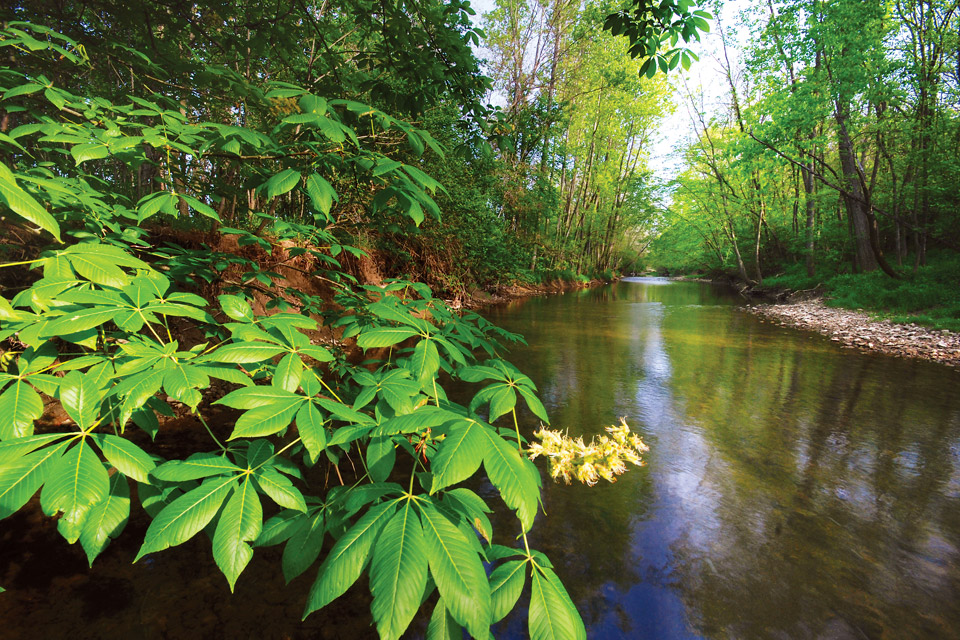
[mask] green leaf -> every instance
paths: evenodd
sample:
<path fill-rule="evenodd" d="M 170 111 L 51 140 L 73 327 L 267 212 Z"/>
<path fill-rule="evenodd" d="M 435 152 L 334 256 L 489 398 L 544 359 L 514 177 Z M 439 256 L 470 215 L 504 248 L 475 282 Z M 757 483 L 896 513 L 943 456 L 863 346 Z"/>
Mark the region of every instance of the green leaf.
<path fill-rule="evenodd" d="M 307 192 L 314 207 L 328 218 L 334 201 L 338 199 L 336 192 L 330 183 L 325 179 L 317 174 L 312 174 L 306 178 L 306 184 Z"/>
<path fill-rule="evenodd" d="M 106 497 L 109 489 L 109 480 L 107 472 L 96 453 L 86 444 L 85 438 L 81 438 L 79 443 L 64 454 L 51 471 L 41 494 L 41 505 L 46 515 L 53 516 L 63 512 L 58 524 L 58 528 L 71 545 L 79 538 L 85 519 L 93 505 Z"/>
<path fill-rule="evenodd" d="M 86 331 L 112 320 L 123 310 L 116 308 L 93 307 L 67 313 L 47 323 L 43 328 L 43 336 L 61 336 Z"/>
<path fill-rule="evenodd" d="M 148 475 L 156 466 L 152 458 L 137 445 L 124 438 L 109 434 L 97 434 L 92 436 L 93 440 L 98 444 L 102 452 L 109 462 L 121 473 L 142 483 L 149 483 Z"/>
<path fill-rule="evenodd" d="M 264 524 L 260 535 L 255 542 L 253 546 L 272 546 L 288 540 L 307 519 L 307 515 L 287 508 L 268 520 Z"/>
<path fill-rule="evenodd" d="M 256 472 L 257 481 L 261 489 L 279 506 L 303 512 L 307 511 L 304 498 L 300 491 L 294 486 L 290 479 L 270 467 L 263 467 Z"/>
<path fill-rule="evenodd" d="M 327 438 L 323 417 L 312 403 L 306 403 L 299 411 L 296 417 L 297 428 L 302 441 L 313 459 L 317 459 L 326 446 Z"/>
<path fill-rule="evenodd" d="M 491 385 L 495 390 L 490 398 L 489 413 L 489 421 L 493 422 L 499 417 L 511 411 L 516 406 L 516 395 L 515 388 L 505 384 L 503 385 Z"/>
<path fill-rule="evenodd" d="M 290 353 L 283 357 L 276 367 L 272 384 L 275 387 L 291 392 L 295 391 L 300 385 L 303 374 L 304 367 L 303 363 L 296 354 Z"/>
<path fill-rule="evenodd" d="M 289 426 L 297 412 L 306 398 L 297 395 L 294 399 L 279 401 L 247 411 L 239 417 L 235 424 L 234 429 L 228 440 L 244 437 L 261 437 L 275 434 Z"/>
<path fill-rule="evenodd" d="M 446 609 L 444 598 L 439 598 L 429 622 L 427 632 L 427 640 L 462 640 L 462 629 L 456 622 Z"/>
<path fill-rule="evenodd" d="M 59 389 L 59 396 L 61 404 L 68 415 L 83 429 L 87 429 L 97 418 L 102 400 L 101 391 L 96 379 L 90 374 L 83 374 L 78 371 L 72 371 L 62 378 Z"/>
<path fill-rule="evenodd" d="M 265 184 L 268 200 L 280 195 L 284 194 L 295 188 L 301 179 L 301 174 L 294 170 L 288 168 L 270 177 Z"/>
<path fill-rule="evenodd" d="M 486 575 L 479 557 L 461 531 L 432 506 L 425 502 L 419 503 L 430 570 L 448 610 L 457 622 L 464 626 L 474 638 L 488 638 L 491 621 L 491 604 L 490 591 Z"/>
<path fill-rule="evenodd" d="M 312 358 L 320 362 L 328 362 L 334 359 L 332 354 L 326 349 L 322 347 L 314 345 L 309 345 L 298 348 L 297 352 L 301 354 Z"/>
<path fill-rule="evenodd" d="M 126 525 L 129 516 L 130 506 L 129 484 L 125 476 L 117 472 L 109 480 L 109 487 L 107 496 L 92 508 L 86 518 L 79 539 L 91 566 L 95 558 L 104 550 L 111 540 L 116 538 L 122 531 Z"/>
<path fill-rule="evenodd" d="M 47 479 L 59 460 L 63 451 L 71 441 L 66 441 L 23 456 L 14 463 L 0 465 L 0 520 L 7 517 L 21 508 L 34 494 Z"/>
<path fill-rule="evenodd" d="M 518 385 L 517 390 L 523 397 L 526 402 L 529 409 L 539 418 L 549 425 L 549 419 L 545 408 L 541 402 L 537 397 L 535 393 L 524 387 Z"/>
<path fill-rule="evenodd" d="M 421 524 L 410 501 L 406 501 L 400 509 L 388 521 L 377 539 L 370 568 L 370 591 L 374 598 L 370 608 L 382 640 L 395 640 L 401 637 L 418 609 L 427 579 L 427 549 Z"/>
<path fill-rule="evenodd" d="M 465 419 L 456 423 L 448 432 L 445 438 L 440 444 L 432 460 L 431 467 L 433 478 L 431 493 L 443 488 L 460 482 L 471 476 L 476 472 L 486 453 L 489 441 L 480 433 L 485 427 L 476 421 Z"/>
<path fill-rule="evenodd" d="M 97 284 L 117 288 L 121 288 L 127 285 L 131 279 L 118 267 L 113 256 L 95 254 L 84 251 L 64 254 L 73 269 L 81 276 Z M 71 326 L 70 329 L 74 332 L 82 329 Z M 101 248 L 105 245 L 96 245 L 97 248 Z"/>
<path fill-rule="evenodd" d="M 145 555 L 181 544 L 203 529 L 215 516 L 224 501 L 237 482 L 236 476 L 214 478 L 207 480 L 199 487 L 181 496 L 162 509 L 148 527 L 144 541 L 134 561 L 135 562 Z"/>
<path fill-rule="evenodd" d="M 43 401 L 37 392 L 29 385 L 21 380 L 17 380 L 0 395 L 0 440 L 8 440 L 33 435 L 34 421 L 43 414 Z"/>
<path fill-rule="evenodd" d="M 18 215 L 48 232 L 59 242 L 61 242 L 59 226 L 55 220 L 37 201 L 18 185 L 12 172 L 4 163 L 0 163 L 0 198 Z"/>
<path fill-rule="evenodd" d="M 529 610 L 529 628 L 531 640 L 586 640 L 585 628 L 580 616 L 559 580 L 551 569 L 535 566 L 532 570 L 532 589 Z"/>
<path fill-rule="evenodd" d="M 526 560 L 511 560 L 499 566 L 491 574 L 489 579 L 491 599 L 492 622 L 497 622 L 504 618 L 515 606 L 521 594 L 525 581 L 525 570 Z"/>
<path fill-rule="evenodd" d="M 412 373 L 415 379 L 422 383 L 430 381 L 436 374 L 439 369 L 440 361 L 438 350 L 434 341 L 425 339 L 418 342 L 410 359 L 408 366 Z"/>
<path fill-rule="evenodd" d="M 83 162 L 93 159 L 101 159 L 107 157 L 109 154 L 107 145 L 103 143 L 98 142 L 96 143 L 89 143 L 74 145 L 70 150 L 71 155 L 74 157 L 77 167 Z"/>
<path fill-rule="evenodd" d="M 257 363 L 273 357 L 287 349 L 272 345 L 254 342 L 242 342 L 225 345 L 217 349 L 209 355 L 207 359 L 217 362 L 225 362 L 239 364 Z"/>
<path fill-rule="evenodd" d="M 303 397 L 286 390 L 270 386 L 257 385 L 236 390 L 213 403 L 222 404 L 232 408 L 244 410 L 262 407 L 283 401 L 292 401 L 298 399 L 302 401 Z"/>
<path fill-rule="evenodd" d="M 339 538 L 321 566 L 316 579 L 311 588 L 303 617 L 325 606 L 344 593 L 359 577 L 369 558 L 372 545 L 389 517 L 395 513 L 397 502 L 389 502 L 371 508 L 358 522 Z"/>
<path fill-rule="evenodd" d="M 219 519 L 213 539 L 213 558 L 227 579 L 232 593 L 238 577 L 253 556 L 253 550 L 250 545 L 259 535 L 262 529 L 262 507 L 256 492 L 248 477 L 234 490 Z"/>
<path fill-rule="evenodd" d="M 392 471 L 396 460 L 396 450 L 392 439 L 388 437 L 372 437 L 368 444 L 366 454 L 367 468 L 371 478 L 375 482 L 385 482 Z"/>
<path fill-rule="evenodd" d="M 156 479 L 167 482 L 180 482 L 210 477 L 211 476 L 243 471 L 239 467 L 221 455 L 213 453 L 197 453 L 191 455 L 185 460 L 176 460 L 167 462 L 153 469 L 149 475 Z"/>
<path fill-rule="evenodd" d="M 241 322 L 252 322 L 255 318 L 250 304 L 245 300 L 237 296 L 229 295 L 220 295 L 218 298 L 222 310 L 232 319 Z"/>
<path fill-rule="evenodd" d="M 282 559 L 282 569 L 285 580 L 288 583 L 306 571 L 317 559 L 321 552 L 326 531 L 324 524 L 324 511 L 319 511 L 307 521 L 303 522 L 296 532 L 291 536 L 284 548 Z"/>
<path fill-rule="evenodd" d="M 487 441 L 484 457 L 484 467 L 493 485 L 497 488 L 508 507 L 516 510 L 524 531 L 530 531 L 538 508 L 540 480 L 537 468 L 528 460 L 521 457 L 516 448 L 503 439 L 491 428 L 480 432 Z"/>
<path fill-rule="evenodd" d="M 0 443 L 0 468 L 10 464 L 29 453 L 46 444 L 48 444 L 58 439 L 66 437 L 71 434 L 59 433 L 53 433 L 12 439 L 5 442 Z"/>
<path fill-rule="evenodd" d="M 363 331 L 357 339 L 357 345 L 364 349 L 392 346 L 409 338 L 418 335 L 420 331 L 399 327 L 380 327 Z"/>
<path fill-rule="evenodd" d="M 164 372 L 163 383 L 164 390 L 175 399 L 194 409 L 202 399 L 202 394 L 196 389 L 209 387 L 209 377 L 201 371 L 199 367 L 181 361 L 175 363 L 173 367 Z"/>

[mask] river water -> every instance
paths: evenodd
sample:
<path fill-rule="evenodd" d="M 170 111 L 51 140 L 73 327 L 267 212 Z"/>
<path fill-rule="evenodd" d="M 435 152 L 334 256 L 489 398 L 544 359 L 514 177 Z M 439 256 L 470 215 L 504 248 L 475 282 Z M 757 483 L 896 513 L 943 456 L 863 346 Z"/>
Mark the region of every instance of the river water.
<path fill-rule="evenodd" d="M 766 323 L 738 309 L 741 300 L 725 289 L 706 284 L 652 279 L 628 279 L 600 288 L 514 302 L 485 312 L 494 321 L 525 336 L 530 346 L 514 348 L 507 357 L 535 380 L 554 426 L 588 438 L 623 415 L 650 447 L 646 466 L 628 471 L 615 485 L 544 485 L 545 514 L 538 515 L 530 542 L 549 556 L 586 621 L 589 638 L 738 638 L 911 639 L 960 637 L 960 372 L 942 365 L 842 350 L 822 337 Z M 363 583 L 329 607 L 299 621 L 315 568 L 285 586 L 280 573 L 280 548 L 259 549 L 231 595 L 210 556 L 210 542 L 200 535 L 177 549 L 131 563 L 148 522 L 140 514 L 89 570 L 79 545 L 66 545 L 51 520 L 28 508 L 0 523 L 0 621 L 0 638 L 342 638 L 346 640 L 374 637 Z M 494 628 L 496 638 L 526 638 L 526 617 L 519 612 Z M 506 514 L 494 527 L 500 542 L 509 542 L 516 520 Z M 183 431 L 158 435 L 157 444 L 174 448 Z M 538 424 L 531 414 L 520 412 L 528 436 Z"/>
<path fill-rule="evenodd" d="M 549 555 L 585 619 L 590 638 L 960 638 L 960 372 L 942 365 L 843 350 L 823 337 L 766 323 L 738 309 L 738 297 L 710 284 L 637 277 L 592 290 L 520 301 L 488 313 L 491 320 L 525 336 L 530 346 L 511 350 L 509 358 L 536 381 L 554 426 L 588 438 L 623 415 L 650 447 L 645 467 L 628 472 L 616 484 L 591 487 L 544 484 L 546 516 L 538 515 L 531 544 Z M 507 619 L 497 637 L 523 637 L 525 620 Z M 527 432 L 536 424 L 528 414 Z"/>

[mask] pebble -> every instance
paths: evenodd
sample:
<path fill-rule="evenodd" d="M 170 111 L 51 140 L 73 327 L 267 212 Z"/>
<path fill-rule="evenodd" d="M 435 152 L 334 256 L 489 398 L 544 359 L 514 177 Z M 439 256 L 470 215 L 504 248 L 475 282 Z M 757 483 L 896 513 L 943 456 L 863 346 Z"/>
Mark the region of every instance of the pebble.
<path fill-rule="evenodd" d="M 820 299 L 787 304 L 754 305 L 745 307 L 747 311 L 784 325 L 818 332 L 841 344 L 867 351 L 874 351 L 905 357 L 928 359 L 960 368 L 960 335 L 947 330 L 938 330 L 919 326 L 915 324 L 896 324 L 886 320 L 875 320 L 863 311 L 826 307 Z"/>

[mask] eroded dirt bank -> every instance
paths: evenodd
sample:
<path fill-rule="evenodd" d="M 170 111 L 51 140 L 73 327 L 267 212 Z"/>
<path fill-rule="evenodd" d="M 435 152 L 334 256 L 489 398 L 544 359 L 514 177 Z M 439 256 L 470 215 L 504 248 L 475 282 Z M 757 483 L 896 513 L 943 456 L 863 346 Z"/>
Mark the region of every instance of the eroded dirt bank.
<path fill-rule="evenodd" d="M 866 351 L 876 351 L 903 357 L 921 358 L 939 362 L 960 368 L 960 334 L 937 330 L 913 324 L 896 324 L 886 320 L 874 320 L 866 312 L 828 307 L 819 299 L 785 304 L 754 304 L 743 307 L 747 311 L 787 326 L 816 331 L 845 346 Z"/>

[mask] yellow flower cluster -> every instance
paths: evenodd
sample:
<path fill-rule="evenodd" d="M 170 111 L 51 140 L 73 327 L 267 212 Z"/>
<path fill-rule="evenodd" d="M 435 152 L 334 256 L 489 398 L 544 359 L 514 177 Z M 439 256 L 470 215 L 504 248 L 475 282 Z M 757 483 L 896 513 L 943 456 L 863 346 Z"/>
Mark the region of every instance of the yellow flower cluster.
<path fill-rule="evenodd" d="M 555 481 L 562 478 L 566 484 L 570 484 L 573 477 L 582 483 L 593 487 L 601 477 L 610 482 L 616 482 L 616 477 L 627 470 L 626 461 L 638 466 L 643 466 L 642 454 L 650 449 L 638 436 L 632 433 L 624 418 L 621 417 L 619 426 L 610 426 L 605 429 L 610 435 L 602 435 L 597 439 L 592 439 L 588 445 L 584 443 L 582 437 L 574 439 L 558 431 L 542 428 L 533 435 L 541 441 L 531 443 L 527 450 L 530 460 L 544 455 L 550 462 L 550 474 Z"/>

